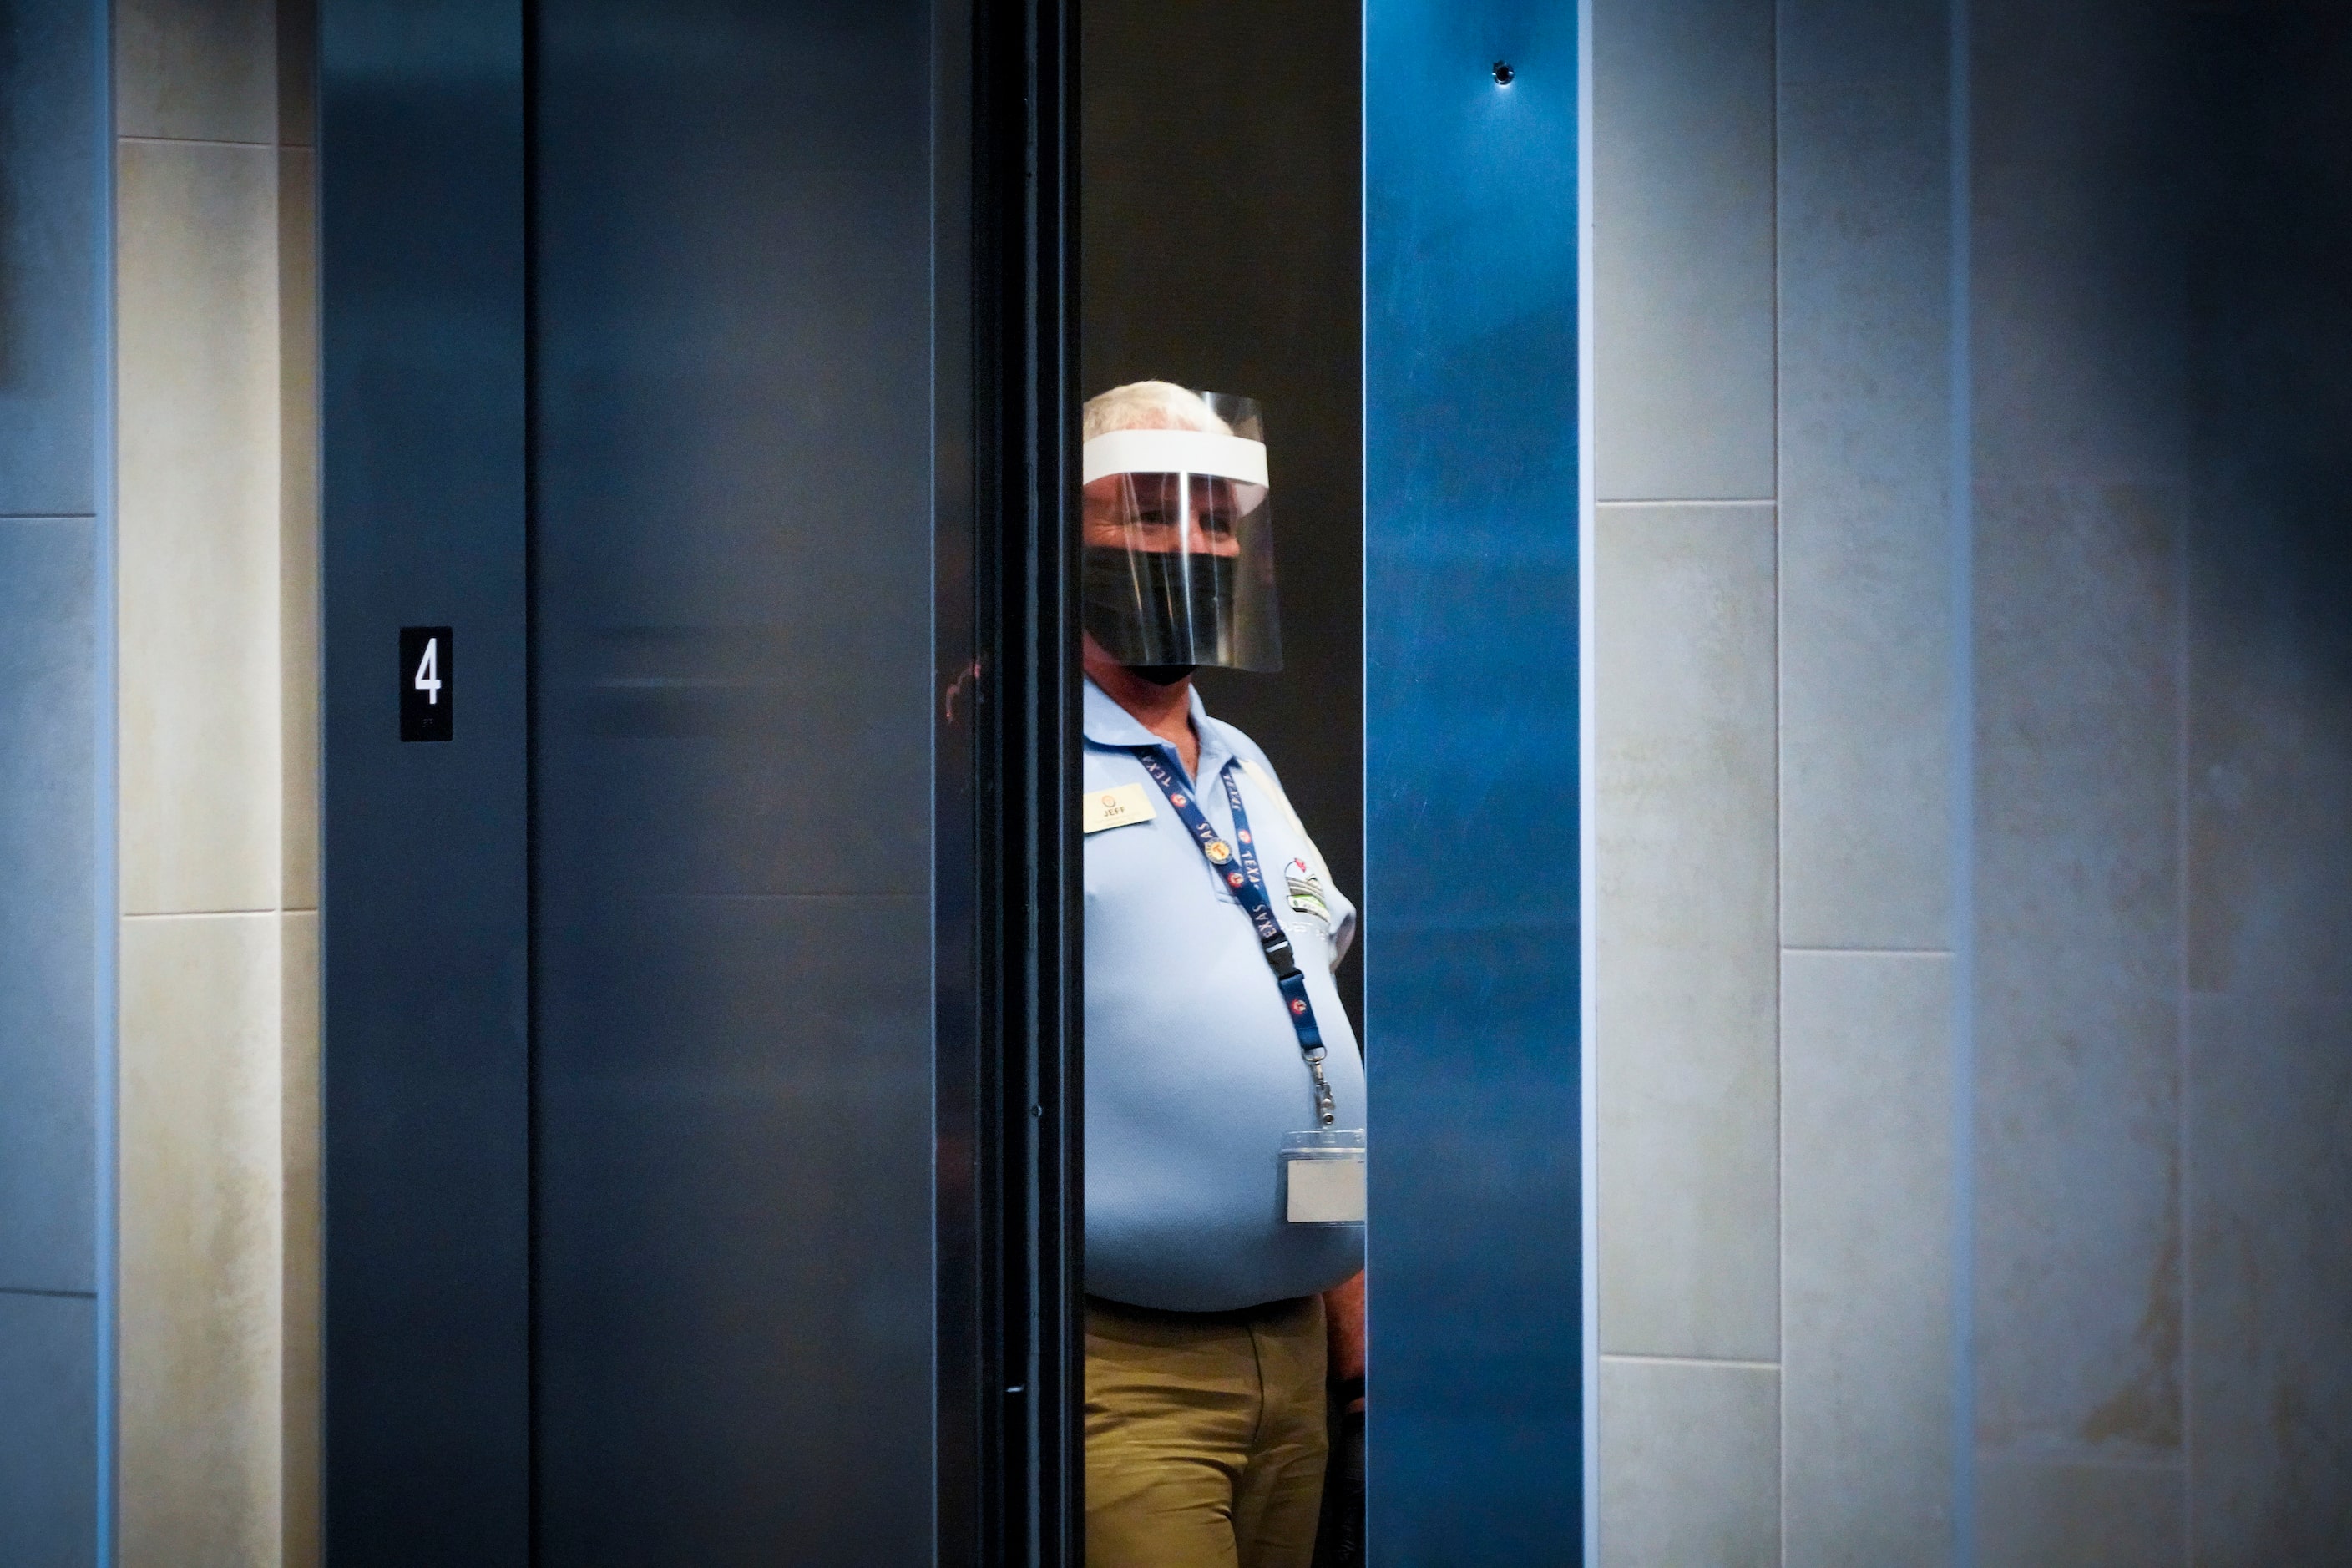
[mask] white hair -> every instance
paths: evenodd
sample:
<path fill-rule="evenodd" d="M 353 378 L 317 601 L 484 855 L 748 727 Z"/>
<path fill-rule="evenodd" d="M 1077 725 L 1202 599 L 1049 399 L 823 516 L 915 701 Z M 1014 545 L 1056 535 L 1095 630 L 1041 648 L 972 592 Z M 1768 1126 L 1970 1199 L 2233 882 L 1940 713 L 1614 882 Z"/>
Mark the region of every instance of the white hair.
<path fill-rule="evenodd" d="M 1200 394 L 1166 381 L 1141 381 L 1116 387 L 1089 399 L 1083 407 L 1082 441 L 1116 431 L 1160 429 L 1198 431 L 1231 436 L 1231 426 L 1213 411 Z"/>

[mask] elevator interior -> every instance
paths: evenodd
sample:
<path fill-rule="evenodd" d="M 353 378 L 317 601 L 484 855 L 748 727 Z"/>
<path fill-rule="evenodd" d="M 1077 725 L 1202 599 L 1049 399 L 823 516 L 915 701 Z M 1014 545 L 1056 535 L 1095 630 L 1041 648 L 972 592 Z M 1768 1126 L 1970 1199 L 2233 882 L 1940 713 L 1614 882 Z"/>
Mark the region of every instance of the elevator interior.
<path fill-rule="evenodd" d="M 1394 1562 L 1574 1560 L 1586 1535 L 1585 1059 L 1582 925 L 1580 217 L 1579 17 L 1571 6 L 1357 7 L 1293 0 L 1246 7 L 1171 7 L 1106 0 L 1081 7 L 1078 370 L 1085 394 L 1150 377 L 1255 395 L 1267 409 L 1285 663 L 1278 676 L 1205 669 L 1196 679 L 1207 707 L 1264 746 L 1362 921 L 1339 989 L 1362 1036 L 1371 1113 L 1367 1521 L 1372 1554 Z"/>

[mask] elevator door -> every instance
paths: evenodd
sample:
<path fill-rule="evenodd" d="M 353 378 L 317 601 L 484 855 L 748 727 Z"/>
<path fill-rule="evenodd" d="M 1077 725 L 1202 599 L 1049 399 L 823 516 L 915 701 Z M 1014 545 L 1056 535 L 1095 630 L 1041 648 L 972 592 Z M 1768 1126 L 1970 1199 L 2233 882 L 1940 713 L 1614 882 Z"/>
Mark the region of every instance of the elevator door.
<path fill-rule="evenodd" d="M 537 21 L 533 198 L 534 506 L 535 1510 L 540 1560 L 549 1564 L 929 1561 L 932 1548 L 931 640 L 932 560 L 931 7 L 921 0 L 810 0 L 753 7 L 721 0 L 546 0 Z"/>

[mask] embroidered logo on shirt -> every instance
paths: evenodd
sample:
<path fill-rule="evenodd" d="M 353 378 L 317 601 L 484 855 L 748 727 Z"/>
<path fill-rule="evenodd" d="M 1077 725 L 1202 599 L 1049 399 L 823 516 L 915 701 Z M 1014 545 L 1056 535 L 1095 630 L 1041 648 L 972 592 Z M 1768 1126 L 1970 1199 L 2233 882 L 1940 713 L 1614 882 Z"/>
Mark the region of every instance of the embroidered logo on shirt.
<path fill-rule="evenodd" d="M 1311 915 L 1328 926 L 1331 919 L 1319 880 L 1303 858 L 1294 858 L 1285 868 L 1291 908 L 1297 911 Z"/>

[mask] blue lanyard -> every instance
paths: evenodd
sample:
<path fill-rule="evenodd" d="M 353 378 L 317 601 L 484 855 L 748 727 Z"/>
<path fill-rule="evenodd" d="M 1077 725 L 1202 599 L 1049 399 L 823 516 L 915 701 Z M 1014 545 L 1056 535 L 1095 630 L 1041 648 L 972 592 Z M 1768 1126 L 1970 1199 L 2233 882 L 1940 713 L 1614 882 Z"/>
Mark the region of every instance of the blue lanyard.
<path fill-rule="evenodd" d="M 1333 1096 L 1322 1068 L 1326 1049 L 1293 948 L 1273 908 L 1258 862 L 1246 809 L 1230 763 L 1219 773 L 1231 809 L 1237 847 L 1223 841 L 1192 796 L 1172 748 L 1163 745 L 1130 748 L 1161 790 L 1214 873 L 1234 891 L 1247 915 L 1284 999 L 1305 1060 L 1312 1076 L 1317 1114 L 1321 1125 L 1329 1126 L 1337 1120 Z"/>

